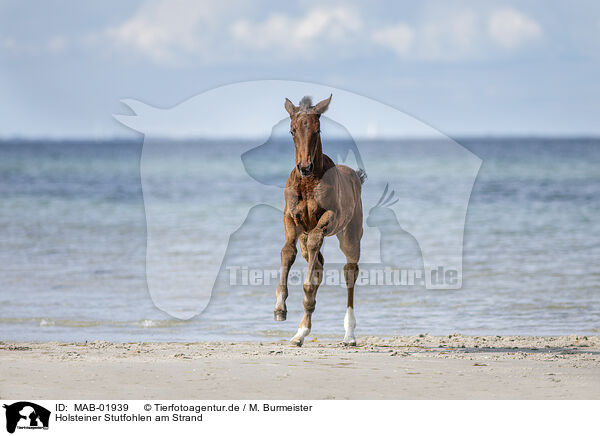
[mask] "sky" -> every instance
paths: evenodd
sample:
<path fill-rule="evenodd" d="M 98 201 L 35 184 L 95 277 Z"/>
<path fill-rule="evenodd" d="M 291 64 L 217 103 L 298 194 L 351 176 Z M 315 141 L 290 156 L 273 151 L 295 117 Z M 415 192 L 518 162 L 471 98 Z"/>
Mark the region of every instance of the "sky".
<path fill-rule="evenodd" d="M 574 136 L 600 135 L 600 1 L 441 1 L 353 2 L 301 1 L 297 2 L 173 0 L 78 2 L 55 0 L 37 0 L 25 2 L 0 0 L 0 138 L 87 138 L 136 137 L 140 134 L 119 123 L 112 115 L 132 113 L 120 100 L 134 99 L 159 108 L 169 108 L 216 87 L 245 81 L 274 79 L 310 82 L 361 95 L 398 109 L 449 136 L 504 135 Z M 232 126 L 232 136 L 244 136 Z"/>

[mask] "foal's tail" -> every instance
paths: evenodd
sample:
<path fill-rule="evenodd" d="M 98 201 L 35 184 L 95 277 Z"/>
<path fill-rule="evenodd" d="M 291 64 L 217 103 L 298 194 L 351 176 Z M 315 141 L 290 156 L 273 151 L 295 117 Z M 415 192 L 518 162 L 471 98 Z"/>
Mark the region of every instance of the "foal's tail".
<path fill-rule="evenodd" d="M 356 171 L 357 174 L 360 180 L 361 186 L 366 181 L 367 177 L 366 171 L 364 169 L 360 168 L 360 169 Z"/>

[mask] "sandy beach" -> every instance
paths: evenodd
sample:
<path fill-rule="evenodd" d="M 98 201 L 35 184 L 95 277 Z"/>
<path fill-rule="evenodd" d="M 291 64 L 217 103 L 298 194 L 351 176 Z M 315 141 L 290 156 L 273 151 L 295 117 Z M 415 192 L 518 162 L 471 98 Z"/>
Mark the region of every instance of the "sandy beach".
<path fill-rule="evenodd" d="M 600 399 L 600 336 L 531 337 L 513 336 L 472 336 L 454 335 L 441 337 L 426 335 L 387 338 L 359 337 L 358 347 L 345 347 L 340 344 L 312 339 L 301 348 L 293 348 L 285 342 L 121 343 L 100 342 L 78 343 L 26 343 L 0 342 L 0 397 L 6 399 L 356 399 Z"/>

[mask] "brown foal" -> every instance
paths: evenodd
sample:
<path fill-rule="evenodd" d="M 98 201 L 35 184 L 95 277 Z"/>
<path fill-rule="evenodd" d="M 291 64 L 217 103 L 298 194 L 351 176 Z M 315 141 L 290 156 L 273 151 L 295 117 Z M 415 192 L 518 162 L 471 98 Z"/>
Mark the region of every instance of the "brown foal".
<path fill-rule="evenodd" d="M 344 275 L 347 287 L 347 310 L 344 322 L 345 331 L 344 344 L 356 345 L 354 330 L 356 323 L 353 310 L 354 286 L 357 278 L 363 220 L 361 196 L 361 187 L 365 177 L 364 172 L 358 172 L 344 165 L 337 165 L 323 152 L 320 134 L 320 116 L 327 110 L 332 96 L 313 106 L 309 97 L 304 97 L 297 107 L 287 98 L 284 105 L 291 118 L 290 130 L 295 146 L 295 167 L 288 178 L 284 192 L 285 203 L 284 218 L 285 243 L 281 252 L 281 278 L 276 292 L 275 319 L 280 322 L 286 319 L 287 311 L 286 304 L 288 275 L 297 253 L 296 245 L 299 239 L 301 253 L 308 263 L 308 270 L 304 285 L 304 314 L 296 334 L 290 341 L 292 345 L 301 346 L 311 329 L 311 317 L 315 307 L 317 290 L 322 281 L 324 260 L 320 250 L 325 236 L 337 236 L 340 248 L 346 257 Z"/>

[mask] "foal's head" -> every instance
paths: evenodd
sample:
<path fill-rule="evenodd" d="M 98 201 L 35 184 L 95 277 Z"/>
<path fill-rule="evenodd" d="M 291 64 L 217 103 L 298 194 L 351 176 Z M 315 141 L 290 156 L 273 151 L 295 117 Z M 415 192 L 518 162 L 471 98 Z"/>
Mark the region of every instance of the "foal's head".
<path fill-rule="evenodd" d="M 332 95 L 330 97 L 313 106 L 310 97 L 304 97 L 300 102 L 299 106 L 295 106 L 290 100 L 286 98 L 285 107 L 290 116 L 291 121 L 290 126 L 290 132 L 293 138 L 295 146 L 295 157 L 296 169 L 301 177 L 307 177 L 312 175 L 316 165 L 322 164 L 322 150 L 320 140 L 320 117 L 328 108 Z"/>

